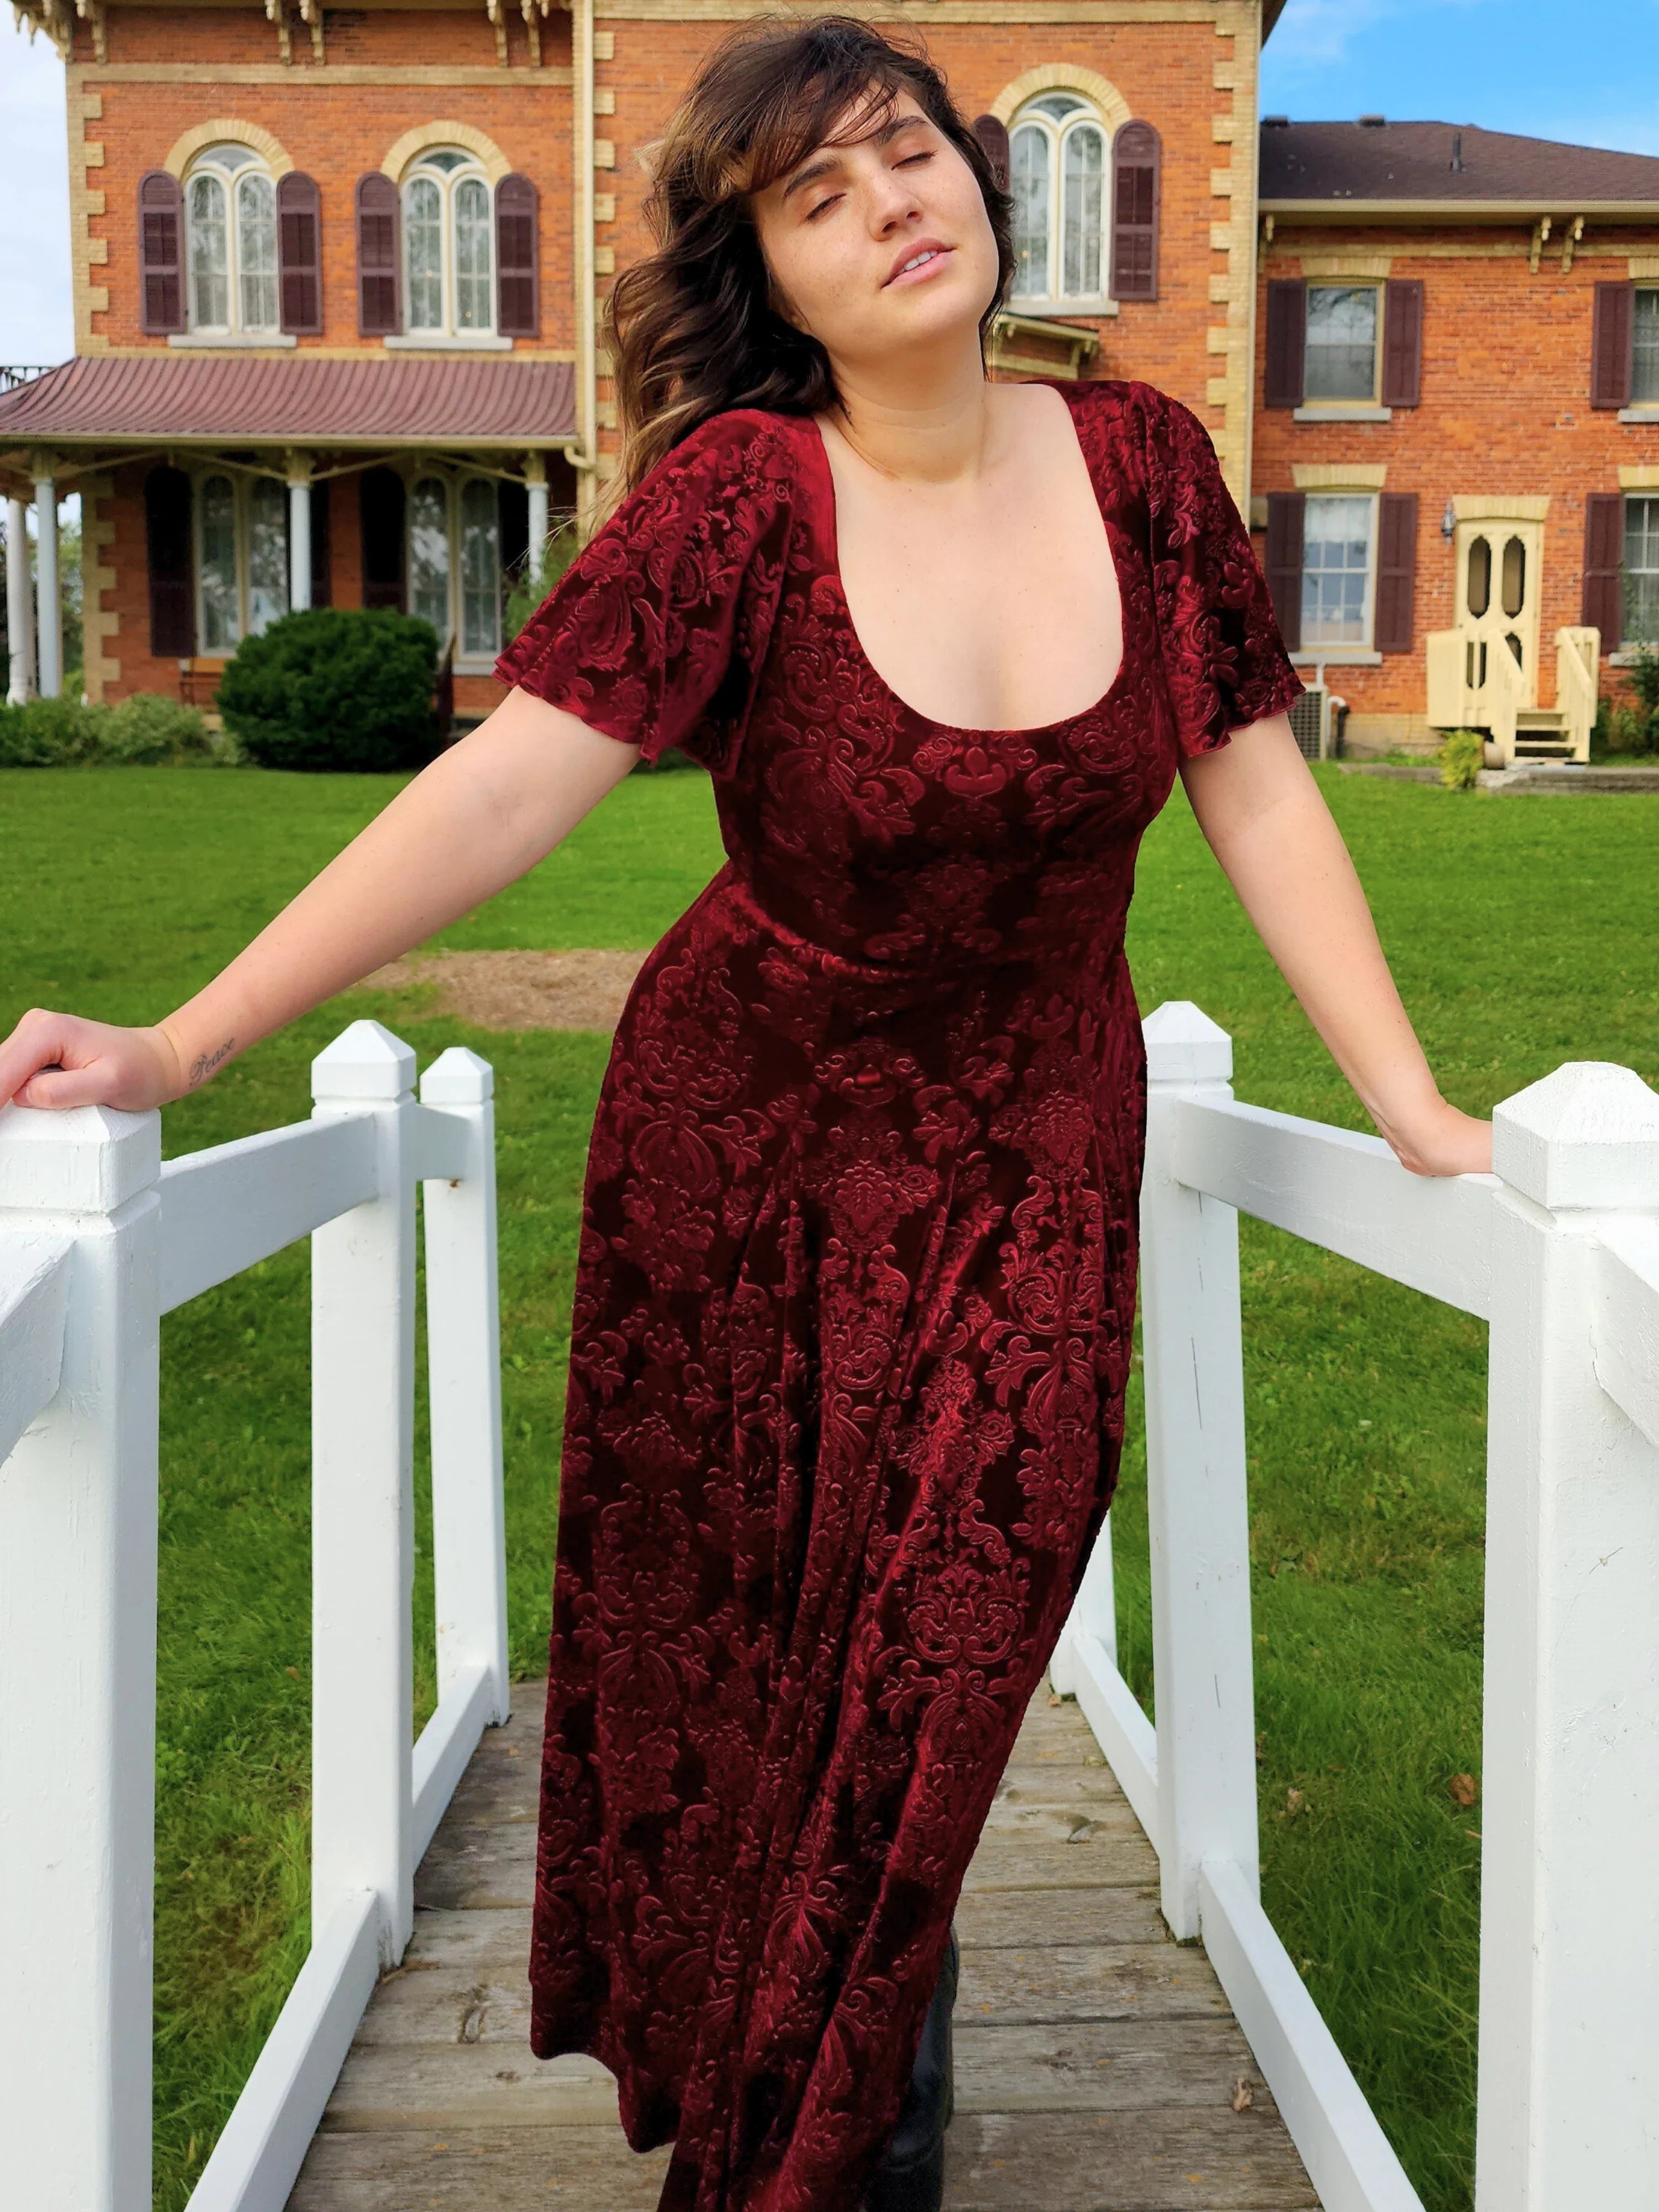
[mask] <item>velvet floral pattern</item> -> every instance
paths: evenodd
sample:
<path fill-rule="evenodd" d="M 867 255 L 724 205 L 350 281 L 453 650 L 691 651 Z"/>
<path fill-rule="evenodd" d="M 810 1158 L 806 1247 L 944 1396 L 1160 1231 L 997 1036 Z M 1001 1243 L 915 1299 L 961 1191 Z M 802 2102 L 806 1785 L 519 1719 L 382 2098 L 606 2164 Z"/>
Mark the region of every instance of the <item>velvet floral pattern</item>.
<path fill-rule="evenodd" d="M 897 700 L 863 655 L 838 578 L 828 457 L 811 420 L 737 410 L 709 421 L 665 458 L 592 540 L 499 665 L 500 674 L 651 756 L 678 743 L 711 770 L 726 861 L 647 957 L 626 1001 L 605 1078 L 586 1167 L 562 1461 L 532 1956 L 532 2050 L 592 2052 L 616 2074 L 630 2145 L 674 2144 L 659 2212 L 848 2212 L 896 2120 L 967 1863 L 1116 1484 L 1135 1291 L 1146 1066 L 1122 938 L 1139 839 L 1170 794 L 1178 764 L 1299 694 L 1247 535 L 1198 417 L 1143 383 L 1061 384 L 1096 488 L 1123 597 L 1124 665 L 1096 707 L 1038 730 L 974 731 L 934 723 Z"/>

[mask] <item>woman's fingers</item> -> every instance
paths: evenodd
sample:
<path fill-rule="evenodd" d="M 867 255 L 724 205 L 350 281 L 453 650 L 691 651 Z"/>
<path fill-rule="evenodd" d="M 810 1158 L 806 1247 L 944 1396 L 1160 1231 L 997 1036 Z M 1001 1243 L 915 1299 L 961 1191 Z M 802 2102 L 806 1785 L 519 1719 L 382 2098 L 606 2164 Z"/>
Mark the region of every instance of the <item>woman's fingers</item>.
<path fill-rule="evenodd" d="M 125 1110 L 143 1111 L 171 1096 L 161 1058 L 143 1032 L 41 1009 L 30 1009 L 0 1047 L 0 1102 L 35 1109 L 64 1109 L 87 1104 L 105 1104 Z"/>

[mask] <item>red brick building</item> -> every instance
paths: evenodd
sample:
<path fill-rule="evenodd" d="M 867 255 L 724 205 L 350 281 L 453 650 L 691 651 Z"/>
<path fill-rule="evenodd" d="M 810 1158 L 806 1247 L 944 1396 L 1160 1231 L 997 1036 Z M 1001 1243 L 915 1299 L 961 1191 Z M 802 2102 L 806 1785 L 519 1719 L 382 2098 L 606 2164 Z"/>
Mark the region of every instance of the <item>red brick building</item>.
<path fill-rule="evenodd" d="M 206 694 L 235 643 L 293 604 L 397 605 L 428 615 L 453 650 L 462 712 L 489 706 L 507 581 L 559 512 L 580 511 L 616 463 L 615 413 L 595 314 L 616 268 L 641 249 L 646 156 L 697 58 L 755 0 L 367 0 L 349 9 L 283 0 L 21 0 L 67 58 L 76 357 L 0 398 L 0 488 L 14 502 L 82 494 L 86 691 L 95 699 L 143 689 Z M 1524 712 L 1555 705 L 1555 631 L 1588 618 L 1620 642 L 1649 605 L 1643 568 L 1612 612 L 1631 544 L 1642 552 L 1659 434 L 1640 420 L 1656 337 L 1644 276 L 1659 276 L 1659 162 L 1464 132 L 1462 173 L 1445 125 L 1269 125 L 1257 209 L 1257 59 L 1281 0 L 884 0 L 871 13 L 921 27 L 963 106 L 1008 162 L 1019 209 L 1020 275 L 992 345 L 1004 373 L 1144 376 L 1191 404 L 1210 428 L 1237 498 L 1251 507 L 1287 627 L 1350 703 L 1353 740 L 1425 740 L 1431 651 L 1443 693 L 1460 629 L 1452 574 L 1485 521 L 1498 607 L 1522 545 Z M 1457 720 L 1516 690 L 1489 670 L 1480 698 L 1459 690 Z M 52 680 L 49 614 L 40 630 L 41 688 Z M 1593 325 L 1601 399 L 1588 392 Z"/>

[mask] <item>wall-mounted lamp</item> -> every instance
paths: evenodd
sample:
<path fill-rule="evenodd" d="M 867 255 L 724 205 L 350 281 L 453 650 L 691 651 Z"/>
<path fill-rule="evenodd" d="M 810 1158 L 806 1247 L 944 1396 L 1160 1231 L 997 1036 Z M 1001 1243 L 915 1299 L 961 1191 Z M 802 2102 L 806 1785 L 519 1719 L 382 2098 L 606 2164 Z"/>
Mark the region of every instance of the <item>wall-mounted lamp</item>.
<path fill-rule="evenodd" d="M 1456 520 L 1455 508 L 1452 498 L 1449 495 L 1441 521 L 1442 537 L 1449 542 L 1454 537 Z"/>

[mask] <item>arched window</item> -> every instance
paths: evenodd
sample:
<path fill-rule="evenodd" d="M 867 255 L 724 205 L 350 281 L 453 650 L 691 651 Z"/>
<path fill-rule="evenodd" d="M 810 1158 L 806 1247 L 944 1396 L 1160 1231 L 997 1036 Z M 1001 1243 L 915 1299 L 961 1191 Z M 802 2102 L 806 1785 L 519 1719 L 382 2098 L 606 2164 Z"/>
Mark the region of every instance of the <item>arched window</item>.
<path fill-rule="evenodd" d="M 268 335 L 280 330 L 276 187 L 262 159 L 246 144 L 226 143 L 210 147 L 197 156 L 184 182 L 189 325 L 192 331 L 226 335 Z"/>
<path fill-rule="evenodd" d="M 1010 135 L 1011 189 L 1013 194 L 1017 266 L 1012 296 L 1027 302 L 1083 303 L 1103 300 L 1108 134 L 1097 112 L 1078 94 L 1061 91 L 1043 94 L 1021 108 Z"/>
<path fill-rule="evenodd" d="M 494 213 L 490 185 L 477 157 L 453 148 L 423 152 L 403 181 L 403 205 L 408 331 L 454 336 L 492 332 L 495 327 Z"/>

